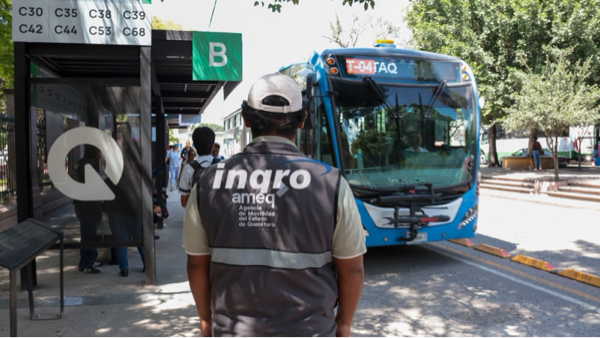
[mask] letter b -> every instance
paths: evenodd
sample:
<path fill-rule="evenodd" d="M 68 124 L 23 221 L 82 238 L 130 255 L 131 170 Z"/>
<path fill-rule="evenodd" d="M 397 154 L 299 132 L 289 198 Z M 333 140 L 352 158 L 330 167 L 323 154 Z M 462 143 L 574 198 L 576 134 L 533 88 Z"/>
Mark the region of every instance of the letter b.
<path fill-rule="evenodd" d="M 228 61 L 226 54 L 225 56 L 226 51 L 226 47 L 223 43 L 217 42 L 209 42 L 209 56 L 210 60 L 209 61 L 209 65 L 212 67 L 222 67 L 226 65 Z M 221 62 L 216 62 L 215 59 L 217 57 L 221 58 Z M 217 48 L 221 49 L 218 51 L 215 49 Z"/>

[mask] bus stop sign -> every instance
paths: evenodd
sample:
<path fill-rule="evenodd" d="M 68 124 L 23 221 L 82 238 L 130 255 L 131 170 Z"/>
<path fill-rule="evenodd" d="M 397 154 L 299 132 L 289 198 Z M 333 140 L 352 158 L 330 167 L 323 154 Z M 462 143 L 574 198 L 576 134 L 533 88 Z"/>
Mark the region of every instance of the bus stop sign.
<path fill-rule="evenodd" d="M 192 49 L 193 79 L 195 81 L 242 81 L 242 35 L 238 33 L 200 32 L 193 32 L 192 39 Z"/>

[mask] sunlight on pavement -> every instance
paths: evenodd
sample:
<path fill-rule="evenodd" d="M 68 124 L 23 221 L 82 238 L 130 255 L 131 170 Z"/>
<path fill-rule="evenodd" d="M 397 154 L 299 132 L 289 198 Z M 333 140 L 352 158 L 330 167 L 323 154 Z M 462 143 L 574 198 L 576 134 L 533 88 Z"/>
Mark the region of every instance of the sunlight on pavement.
<path fill-rule="evenodd" d="M 183 292 L 190 291 L 189 283 L 186 281 L 187 282 L 173 283 L 165 285 L 161 288 L 161 292 L 171 293 L 172 292 Z"/>
<path fill-rule="evenodd" d="M 396 323 L 392 323 L 385 328 L 385 332 L 389 334 L 400 336 L 415 336 L 415 334 L 411 329 L 411 325 L 408 323 L 404 323 L 394 322 Z"/>
<path fill-rule="evenodd" d="M 110 332 L 111 330 L 112 332 L 112 328 L 100 328 L 95 331 L 96 334 L 106 334 Z"/>
<path fill-rule="evenodd" d="M 193 297 L 191 293 L 187 294 L 177 294 L 172 296 L 171 299 L 164 300 L 159 304 L 155 305 L 151 312 L 158 313 L 167 310 L 175 310 L 190 307 L 195 308 L 195 303 Z M 191 311 L 192 315 L 196 311 Z"/>

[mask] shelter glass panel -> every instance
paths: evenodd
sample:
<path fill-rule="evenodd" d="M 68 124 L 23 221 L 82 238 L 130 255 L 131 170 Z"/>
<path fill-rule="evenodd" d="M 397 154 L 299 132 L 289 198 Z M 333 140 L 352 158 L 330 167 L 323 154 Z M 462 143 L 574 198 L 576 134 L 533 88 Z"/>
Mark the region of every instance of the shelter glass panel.
<path fill-rule="evenodd" d="M 31 109 L 37 113 L 38 121 L 43 120 L 43 141 L 38 136 L 38 154 L 42 154 L 40 161 L 42 183 L 57 188 L 54 194 L 60 194 L 60 198 L 71 198 L 72 202 L 43 216 L 47 224 L 61 228 L 65 233 L 65 243 L 81 243 L 79 270 L 91 267 L 96 260 L 111 261 L 120 265 L 121 269 L 129 269 L 125 246 L 138 247 L 142 258 L 129 259 L 141 268 L 143 263 L 143 235 L 141 199 L 143 174 L 142 167 L 140 129 L 140 86 L 128 86 L 45 84 L 35 83 L 31 85 Z M 117 248 L 111 253 L 110 249 L 97 248 Z"/>

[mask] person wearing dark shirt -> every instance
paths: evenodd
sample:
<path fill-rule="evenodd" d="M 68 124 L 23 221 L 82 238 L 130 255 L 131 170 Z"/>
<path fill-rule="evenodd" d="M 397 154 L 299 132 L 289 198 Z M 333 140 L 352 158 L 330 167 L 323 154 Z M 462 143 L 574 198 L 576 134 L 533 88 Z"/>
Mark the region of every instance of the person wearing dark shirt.
<path fill-rule="evenodd" d="M 83 273 L 96 274 L 102 272 L 96 268 L 105 264 L 105 263 L 97 260 L 98 254 L 97 248 L 93 247 L 96 239 L 97 228 L 102 219 L 101 201 L 83 201 L 75 200 L 73 202 L 76 215 L 80 223 L 81 246 L 80 251 L 80 259 L 78 267 L 79 271 Z M 102 155 L 100 150 L 92 146 L 86 145 L 84 156 L 76 164 L 74 170 L 71 174 L 72 178 L 81 183 L 85 183 L 85 167 L 89 165 L 93 167 L 96 171 L 99 171 L 99 166 Z"/>
<path fill-rule="evenodd" d="M 533 137 L 532 154 L 534 165 L 534 170 L 541 170 L 541 155 L 543 151 L 540 143 L 537 139 L 537 135 Z"/>
<path fill-rule="evenodd" d="M 212 155 L 215 159 L 213 162 L 213 164 L 219 162 L 226 159 L 225 158 L 225 157 L 221 155 L 219 155 L 220 149 L 220 144 L 216 142 L 215 141 L 212 151 Z"/>
<path fill-rule="evenodd" d="M 118 242 L 122 245 L 115 248 L 115 252 L 120 271 L 120 276 L 127 277 L 129 274 L 129 263 L 126 244 L 128 242 L 138 242 L 137 249 L 144 267 L 141 271 L 145 271 L 145 266 L 144 247 L 142 246 L 143 236 L 142 223 L 141 216 L 142 212 L 140 204 L 141 196 L 140 188 L 141 184 L 141 180 L 136 170 L 138 165 L 137 160 L 139 152 L 135 144 L 125 142 L 122 149 L 124 156 L 124 165 L 123 176 L 116 186 L 110 179 L 104 180 L 115 194 L 115 200 L 104 202 L 109 224 L 114 241 Z"/>

